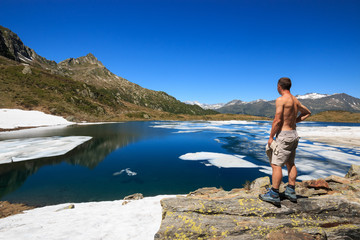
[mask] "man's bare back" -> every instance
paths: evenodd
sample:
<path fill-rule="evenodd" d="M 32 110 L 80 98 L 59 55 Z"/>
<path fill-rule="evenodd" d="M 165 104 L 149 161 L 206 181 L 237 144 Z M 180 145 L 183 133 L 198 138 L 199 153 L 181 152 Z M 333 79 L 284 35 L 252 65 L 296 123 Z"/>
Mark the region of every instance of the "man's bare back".
<path fill-rule="evenodd" d="M 301 104 L 299 100 L 291 94 L 289 90 L 285 90 L 278 86 L 278 90 L 282 97 L 277 98 L 276 103 L 276 109 L 275 116 L 270 136 L 270 139 L 273 139 L 274 136 L 282 131 L 296 130 L 296 123 L 305 120 L 312 113 L 305 106 Z M 269 146 L 273 142 L 269 139 Z M 300 112 L 299 116 L 296 115 Z"/>

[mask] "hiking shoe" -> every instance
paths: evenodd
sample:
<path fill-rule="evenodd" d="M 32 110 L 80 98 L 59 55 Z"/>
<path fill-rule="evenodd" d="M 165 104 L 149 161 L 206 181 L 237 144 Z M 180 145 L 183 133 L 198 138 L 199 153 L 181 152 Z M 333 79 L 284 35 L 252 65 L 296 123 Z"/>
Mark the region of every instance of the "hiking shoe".
<path fill-rule="evenodd" d="M 289 199 L 290 201 L 295 203 L 297 202 L 297 198 L 295 190 L 287 186 L 285 192 L 284 191 L 285 198 Z"/>
<path fill-rule="evenodd" d="M 262 200 L 273 204 L 278 207 L 282 206 L 280 204 L 280 200 L 279 193 L 278 193 L 274 191 L 270 188 L 265 194 L 261 194 L 260 193 L 259 198 Z"/>

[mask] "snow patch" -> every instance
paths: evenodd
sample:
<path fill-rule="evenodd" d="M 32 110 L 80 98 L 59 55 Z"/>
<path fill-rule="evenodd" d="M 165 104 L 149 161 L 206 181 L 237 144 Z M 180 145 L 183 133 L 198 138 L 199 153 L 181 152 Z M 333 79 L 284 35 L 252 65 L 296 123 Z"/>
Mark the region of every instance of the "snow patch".
<path fill-rule="evenodd" d="M 75 123 L 68 121 L 62 117 L 46 114 L 42 112 L 38 111 L 31 111 L 16 109 L 0 109 L 0 129 L 15 129 L 21 127 L 34 127 L 45 126 L 66 125 L 70 125 Z"/>
<path fill-rule="evenodd" d="M 191 105 L 197 105 L 204 109 L 218 109 L 224 106 L 226 104 L 222 103 L 212 104 L 207 104 L 201 103 L 197 101 L 185 101 L 184 103 Z"/>
<path fill-rule="evenodd" d="M 66 207 L 70 203 L 44 207 L 26 211 L 22 214 L 16 215 L 1 219 L 0 223 L 1 239 L 72 239 L 76 240 L 89 239 L 122 239 L 145 240 L 153 240 L 156 233 L 159 229 L 162 217 L 162 208 L 160 204 L 160 199 L 176 197 L 175 195 L 161 195 L 153 197 L 146 197 L 143 199 L 132 201 L 125 205 L 122 205 L 124 200 L 98 202 L 76 203 L 74 209 L 56 210 Z"/>
<path fill-rule="evenodd" d="M 311 93 L 310 93 L 308 93 L 304 95 L 296 95 L 296 98 L 299 99 L 318 99 L 323 98 L 328 96 L 332 96 L 328 94 Z"/>

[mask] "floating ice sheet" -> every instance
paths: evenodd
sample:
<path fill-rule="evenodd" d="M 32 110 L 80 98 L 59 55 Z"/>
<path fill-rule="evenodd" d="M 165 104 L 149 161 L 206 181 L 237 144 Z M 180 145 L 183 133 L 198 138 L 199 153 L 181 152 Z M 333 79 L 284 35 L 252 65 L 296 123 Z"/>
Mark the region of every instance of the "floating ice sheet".
<path fill-rule="evenodd" d="M 243 159 L 245 156 L 226 154 L 221 153 L 205 152 L 198 152 L 196 153 L 188 153 L 179 157 L 180 159 L 185 160 L 206 160 L 212 165 L 221 168 L 221 167 L 226 168 L 254 168 L 258 167 L 258 166 L 250 162 Z M 205 166 L 209 166 L 211 165 L 207 165 Z"/>
<path fill-rule="evenodd" d="M 76 147 L 91 139 L 93 137 L 83 136 L 73 136 L 61 137 L 57 136 L 55 137 L 33 138 L 20 139 L 16 139 L 0 141 L 0 164 L 14 162 L 36 159 L 46 157 L 60 156 L 70 151 Z"/>
<path fill-rule="evenodd" d="M 127 169 L 122 169 L 121 171 L 113 173 L 113 177 L 114 176 L 120 175 L 125 172 L 128 176 L 136 176 L 137 174 L 137 173 L 130 170 L 130 168 L 125 168 Z"/>

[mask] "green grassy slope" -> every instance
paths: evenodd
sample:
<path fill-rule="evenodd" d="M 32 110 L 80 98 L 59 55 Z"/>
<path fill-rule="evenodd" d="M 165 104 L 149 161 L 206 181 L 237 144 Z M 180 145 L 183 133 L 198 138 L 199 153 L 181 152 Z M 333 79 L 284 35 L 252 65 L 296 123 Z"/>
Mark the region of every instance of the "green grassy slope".
<path fill-rule="evenodd" d="M 329 122 L 343 122 L 360 123 L 360 113 L 354 113 L 346 111 L 326 111 L 319 113 L 312 116 L 308 118 L 308 121 L 312 121 Z"/>

